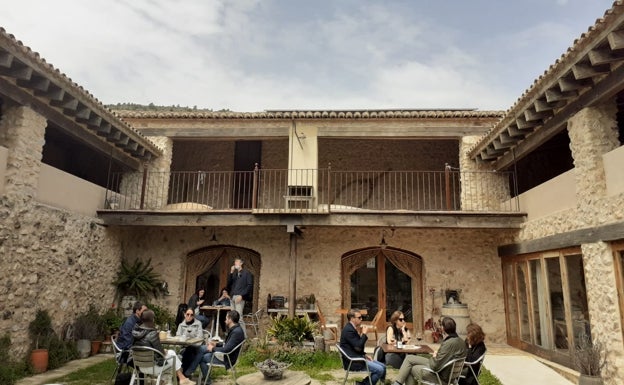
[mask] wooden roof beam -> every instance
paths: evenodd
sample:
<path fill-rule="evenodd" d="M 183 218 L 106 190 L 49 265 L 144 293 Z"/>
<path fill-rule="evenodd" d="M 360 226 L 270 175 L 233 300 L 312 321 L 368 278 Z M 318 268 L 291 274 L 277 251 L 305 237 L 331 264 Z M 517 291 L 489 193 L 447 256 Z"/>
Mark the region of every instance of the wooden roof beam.
<path fill-rule="evenodd" d="M 82 104 L 79 104 L 76 109 L 75 119 L 80 122 L 85 122 L 89 120 L 91 113 L 91 109 L 86 106 Z"/>
<path fill-rule="evenodd" d="M 523 138 L 527 135 L 526 131 L 520 131 L 516 125 L 511 125 L 507 127 L 507 131 L 510 136 L 514 138 Z"/>
<path fill-rule="evenodd" d="M 117 142 L 121 137 L 122 132 L 119 130 L 115 128 L 113 128 L 113 130 L 106 138 L 107 141 L 112 142 Z"/>
<path fill-rule="evenodd" d="M 97 135 L 100 136 L 105 137 L 109 135 L 111 131 L 112 127 L 111 123 L 107 122 L 103 122 L 101 126 L 98 128 L 97 129 Z"/>
<path fill-rule="evenodd" d="M 525 117 L 521 115 L 521 117 L 516 118 L 516 124 L 519 129 L 523 130 L 527 130 L 532 129 L 537 126 L 539 125 L 539 123 L 535 121 L 527 121 Z"/>
<path fill-rule="evenodd" d="M 608 73 L 610 70 L 610 66 L 606 65 L 593 66 L 588 63 L 578 63 L 572 66 L 572 71 L 576 79 L 586 79 L 594 77 L 599 75 Z"/>
<path fill-rule="evenodd" d="M 14 78 L 17 80 L 30 80 L 34 72 L 32 68 L 18 61 L 14 61 L 9 68 L 0 67 L 0 74 L 10 77 Z"/>
<path fill-rule="evenodd" d="M 502 144 L 510 144 L 508 143 L 514 144 L 518 142 L 518 139 L 511 136 L 510 135 L 509 133 L 505 132 L 501 132 L 501 133 L 498 138 Z"/>
<path fill-rule="evenodd" d="M 45 97 L 49 99 L 51 105 L 54 105 L 55 102 L 59 102 L 63 100 L 65 96 L 65 91 L 61 88 L 57 86 L 53 83 L 51 83 L 46 90 L 39 90 L 35 89 L 35 95 Z"/>
<path fill-rule="evenodd" d="M 589 79 L 576 79 L 572 76 L 573 77 L 563 77 L 558 80 L 558 84 L 561 91 L 565 92 L 569 91 L 573 91 L 592 86 L 593 82 Z"/>
<path fill-rule="evenodd" d="M 8 69 L 11 67 L 13 60 L 14 56 L 9 53 L 10 52 L 4 51 L 0 51 L 0 67 Z"/>
<path fill-rule="evenodd" d="M 555 102 L 549 103 L 544 99 L 538 99 L 534 102 L 533 106 L 536 112 L 550 111 L 563 106 L 567 103 L 564 101 Z"/>
<path fill-rule="evenodd" d="M 562 101 L 576 97 L 579 93 L 575 91 L 567 91 L 563 92 L 553 88 L 552 88 L 545 91 L 546 100 L 548 103 Z"/>
<path fill-rule="evenodd" d="M 615 52 L 607 48 L 602 48 L 598 49 L 591 50 L 588 54 L 588 56 L 592 65 L 593 66 L 612 63 L 613 62 L 622 61 L 622 54 L 618 54 Z"/>
<path fill-rule="evenodd" d="M 534 121 L 543 120 L 549 118 L 553 115 L 553 111 L 551 109 L 539 112 L 534 111 L 536 110 L 530 109 L 528 109 L 524 111 L 524 116 L 527 121 Z"/>
<path fill-rule="evenodd" d="M 611 49 L 615 50 L 620 49 L 624 49 L 624 30 L 617 30 L 619 31 L 614 31 L 608 34 L 607 39 L 608 42 Z"/>

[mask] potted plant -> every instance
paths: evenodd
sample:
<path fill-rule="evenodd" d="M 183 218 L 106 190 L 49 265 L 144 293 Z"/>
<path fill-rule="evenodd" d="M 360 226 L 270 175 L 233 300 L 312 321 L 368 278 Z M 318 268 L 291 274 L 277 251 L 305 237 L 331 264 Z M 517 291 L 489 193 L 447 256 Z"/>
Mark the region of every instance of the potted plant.
<path fill-rule="evenodd" d="M 606 364 L 606 351 L 604 345 L 598 340 L 592 340 L 590 336 L 583 336 L 579 341 L 573 353 L 573 360 L 580 373 L 579 381 L 579 385 L 603 385 L 601 374 Z"/>
<path fill-rule="evenodd" d="M 48 350 L 50 338 L 54 334 L 52 327 L 51 318 L 46 310 L 37 310 L 35 317 L 29 324 L 29 328 L 28 328 L 32 341 L 31 362 L 34 373 L 41 373 L 47 371 L 49 356 Z"/>
<path fill-rule="evenodd" d="M 109 308 L 102 316 L 102 321 L 103 323 L 105 340 L 109 340 L 111 335 L 115 334 L 121 326 L 123 319 L 115 308 Z"/>
<path fill-rule="evenodd" d="M 90 353 L 95 354 L 99 351 L 105 330 L 105 325 L 102 318 L 92 304 L 86 313 L 78 315 L 73 324 L 73 332 L 77 347 L 81 358 L 86 358 Z"/>

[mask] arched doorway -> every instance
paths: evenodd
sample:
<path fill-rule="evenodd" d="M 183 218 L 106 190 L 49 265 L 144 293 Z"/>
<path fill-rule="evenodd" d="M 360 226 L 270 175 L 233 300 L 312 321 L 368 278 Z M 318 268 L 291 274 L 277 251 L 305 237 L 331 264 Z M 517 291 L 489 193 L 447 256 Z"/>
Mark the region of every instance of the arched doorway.
<path fill-rule="evenodd" d="M 237 257 L 241 257 L 244 261 L 244 268 L 248 269 L 253 276 L 254 287 L 253 292 L 253 302 L 247 302 L 245 308 L 245 314 L 257 310 L 258 301 L 259 276 L 261 269 L 261 264 L 260 255 L 256 252 L 252 250 L 235 246 L 223 245 L 217 245 L 204 248 L 192 252 L 187 255 L 185 275 L 184 296 L 185 303 L 195 291 L 200 287 L 205 287 L 207 298 L 210 303 L 217 299 L 221 288 L 227 286 L 227 278 L 234 260 Z"/>
<path fill-rule="evenodd" d="M 344 308 L 366 308 L 369 312 L 369 318 L 373 317 L 379 308 L 386 309 L 386 322 L 394 310 L 400 310 L 404 313 L 408 322 L 412 323 L 414 330 L 423 330 L 423 301 L 422 258 L 415 254 L 404 250 L 389 247 L 373 247 L 353 251 L 342 255 L 342 296 Z"/>

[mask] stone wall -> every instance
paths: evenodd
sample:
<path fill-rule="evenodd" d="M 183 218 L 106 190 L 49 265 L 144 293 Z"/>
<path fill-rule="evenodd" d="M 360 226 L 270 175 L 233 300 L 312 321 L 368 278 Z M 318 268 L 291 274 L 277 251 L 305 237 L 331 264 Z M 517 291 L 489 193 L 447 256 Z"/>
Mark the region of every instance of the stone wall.
<path fill-rule="evenodd" d="M 436 289 L 434 304 L 437 317 L 444 298 L 440 295 L 442 289 L 451 288 L 462 289 L 462 300 L 468 304 L 471 318 L 483 326 L 490 342 L 503 342 L 505 338 L 505 324 L 500 260 L 497 255 L 496 245 L 510 241 L 512 235 L 493 230 L 449 230 L 397 229 L 394 236 L 387 240 L 390 246 L 410 251 L 422 256 L 424 269 L 422 286 L 425 297 L 422 304 L 426 318 L 431 317 L 432 305 L 429 288 Z M 367 247 L 378 247 L 379 229 L 345 228 L 330 229 L 318 228 L 306 228 L 302 239 L 297 240 L 298 265 L 297 288 L 298 295 L 314 293 L 328 319 L 337 320 L 334 310 L 341 307 L 341 256 L 350 251 Z M 176 309 L 178 303 L 189 300 L 183 295 L 184 263 L 187 254 L 209 245 L 210 241 L 202 229 L 167 228 L 124 228 L 122 247 L 124 258 L 151 258 L 156 271 L 168 282 L 171 296 L 160 299 L 162 304 L 172 310 Z M 262 269 L 259 279 L 259 305 L 264 308 L 268 294 L 288 296 L 289 282 L 289 236 L 283 227 L 254 227 L 250 228 L 219 228 L 217 232 L 219 244 L 248 248 L 260 254 Z"/>
<path fill-rule="evenodd" d="M 85 311 L 91 303 L 102 310 L 110 307 L 114 299 L 114 289 L 111 284 L 118 269 L 121 254 L 117 231 L 97 225 L 98 219 L 74 214 L 38 203 L 35 196 L 46 122 L 42 117 L 27 107 L 8 107 L 3 112 L 0 124 L 0 143 L 9 149 L 5 195 L 0 196 L 0 265 L 2 269 L 0 284 L 0 334 L 10 333 L 12 341 L 12 353 L 21 358 L 29 351 L 31 343 L 26 326 L 38 309 L 49 310 L 55 330 L 59 332 L 64 324 L 72 321 L 77 314 Z"/>
<path fill-rule="evenodd" d="M 525 223 L 516 241 L 520 242 L 568 232 L 574 230 L 621 222 L 624 218 L 624 194 L 608 197 L 606 193 L 604 170 L 602 163 L 602 155 L 621 145 L 617 140 L 616 108 L 613 100 L 603 105 L 583 109 L 568 121 L 568 129 L 575 168 L 577 207 L 533 220 Z M 601 242 L 580 245 L 582 250 L 592 335 L 607 343 L 609 354 L 608 374 L 604 377 L 607 384 L 616 384 L 624 378 L 624 374 L 621 369 L 624 363 L 623 335 L 620 314 L 623 309 L 619 309 L 614 260 L 610 245 Z"/>

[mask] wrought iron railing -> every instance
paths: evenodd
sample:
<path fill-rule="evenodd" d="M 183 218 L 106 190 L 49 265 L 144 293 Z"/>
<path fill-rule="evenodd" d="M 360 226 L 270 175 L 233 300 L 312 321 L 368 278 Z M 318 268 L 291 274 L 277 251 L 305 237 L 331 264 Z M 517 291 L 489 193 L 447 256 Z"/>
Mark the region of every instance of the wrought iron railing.
<path fill-rule="evenodd" d="M 250 211 L 254 213 L 312 213 L 384 211 L 405 212 L 440 211 L 499 212 L 519 212 L 515 189 L 515 176 L 510 172 L 460 171 L 447 166 L 444 171 L 349 171 L 326 169 L 256 169 L 252 171 L 213 171 L 118 173 L 111 175 L 107 196 L 106 208 L 113 210 L 161 210 L 184 211 Z"/>

